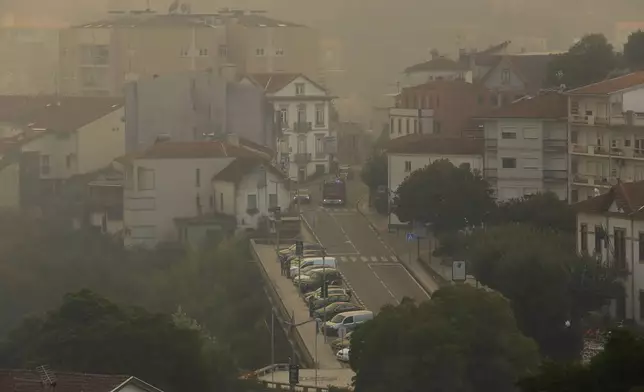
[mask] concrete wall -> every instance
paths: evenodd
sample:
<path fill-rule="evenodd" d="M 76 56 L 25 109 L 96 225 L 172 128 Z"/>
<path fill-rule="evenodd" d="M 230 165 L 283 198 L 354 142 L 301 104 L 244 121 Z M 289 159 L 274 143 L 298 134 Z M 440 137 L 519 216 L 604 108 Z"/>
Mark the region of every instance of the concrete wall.
<path fill-rule="evenodd" d="M 236 198 L 236 214 L 238 227 L 243 228 L 256 228 L 260 217 L 265 217 L 269 215 L 269 202 L 271 194 L 277 194 L 277 201 L 283 212 L 287 211 L 291 202 L 289 190 L 282 184 L 275 184 L 275 182 L 281 181 L 281 178 L 270 172 L 266 171 L 266 186 L 259 188 L 258 183 L 263 174 L 258 171 L 245 176 L 237 185 Z M 255 195 L 258 213 L 252 215 L 248 213 L 248 195 Z"/>
<path fill-rule="evenodd" d="M 236 205 L 237 201 L 236 196 L 236 187 L 234 183 L 225 181 L 213 181 L 214 203 L 214 208 L 215 212 L 225 214 L 232 216 L 236 216 Z"/>
<path fill-rule="evenodd" d="M 115 158 L 122 156 L 125 152 L 125 125 L 123 121 L 124 113 L 124 107 L 119 109 L 81 128 L 77 132 L 77 174 L 87 173 L 104 167 L 111 163 Z"/>
<path fill-rule="evenodd" d="M 0 209 L 20 209 L 20 169 L 18 163 L 14 163 L 0 169 Z"/>

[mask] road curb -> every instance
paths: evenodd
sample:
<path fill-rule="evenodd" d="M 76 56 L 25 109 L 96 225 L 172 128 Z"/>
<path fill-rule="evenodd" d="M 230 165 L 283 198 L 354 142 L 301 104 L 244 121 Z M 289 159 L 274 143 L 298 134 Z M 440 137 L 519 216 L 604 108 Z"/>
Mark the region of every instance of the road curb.
<path fill-rule="evenodd" d="M 366 309 L 366 307 L 355 291 L 350 282 L 338 267 L 337 271 L 341 274 L 343 281 L 344 285 L 346 285 L 352 293 L 353 298 L 362 306 Z M 306 219 L 303 214 L 300 214 L 301 221 L 304 222 L 304 226 L 307 231 L 311 234 L 318 244 L 323 245 L 319 239 Z"/>
<path fill-rule="evenodd" d="M 426 286 L 418 276 L 404 261 L 393 248 L 389 244 L 387 240 L 381 235 L 380 231 L 371 221 L 361 209 L 360 204 L 363 200 L 365 196 L 362 196 L 356 204 L 356 209 L 365 220 L 383 244 L 390 252 L 396 256 L 400 263 L 427 293 L 431 294 L 432 290 Z M 450 283 L 445 278 L 435 271 L 429 266 L 424 263 L 419 263 L 422 268 L 435 280 L 439 287 L 445 286 Z"/>

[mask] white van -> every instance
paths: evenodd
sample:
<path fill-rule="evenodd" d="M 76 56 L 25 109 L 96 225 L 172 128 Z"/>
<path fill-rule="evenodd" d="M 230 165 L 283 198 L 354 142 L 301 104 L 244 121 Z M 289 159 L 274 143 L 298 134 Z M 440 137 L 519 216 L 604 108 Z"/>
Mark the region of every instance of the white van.
<path fill-rule="evenodd" d="M 306 258 L 301 261 L 299 265 L 296 264 L 290 267 L 290 276 L 293 277 L 297 275 L 300 270 L 309 266 L 322 266 L 324 265 L 330 268 L 336 268 L 336 259 L 333 257 L 327 257 L 323 258 L 319 257 L 315 257 L 311 258 Z"/>
<path fill-rule="evenodd" d="M 365 310 L 357 311 L 346 312 L 338 314 L 324 324 L 324 331 L 327 336 L 341 336 L 355 329 L 359 325 L 365 322 L 373 319 L 373 312 Z"/>

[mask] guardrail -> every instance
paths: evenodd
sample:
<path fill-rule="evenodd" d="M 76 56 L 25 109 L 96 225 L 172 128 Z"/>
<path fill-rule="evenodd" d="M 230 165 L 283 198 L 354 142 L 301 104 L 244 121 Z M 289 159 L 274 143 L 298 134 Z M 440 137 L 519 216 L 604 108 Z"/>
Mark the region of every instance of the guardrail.
<path fill-rule="evenodd" d="M 261 261 L 256 249 L 256 245 L 262 243 L 271 243 L 270 240 L 266 240 L 258 241 L 251 238 L 251 248 L 253 257 L 259 266 L 262 275 L 264 279 L 268 284 L 264 286 L 268 289 L 269 300 L 278 311 L 280 315 L 277 315 L 279 323 L 282 327 L 292 347 L 296 348 L 296 352 L 298 355 L 299 361 L 307 367 L 311 368 L 315 366 L 315 362 L 312 356 L 298 331 L 296 327 L 286 327 L 286 320 L 292 320 L 291 314 L 285 306 Z"/>

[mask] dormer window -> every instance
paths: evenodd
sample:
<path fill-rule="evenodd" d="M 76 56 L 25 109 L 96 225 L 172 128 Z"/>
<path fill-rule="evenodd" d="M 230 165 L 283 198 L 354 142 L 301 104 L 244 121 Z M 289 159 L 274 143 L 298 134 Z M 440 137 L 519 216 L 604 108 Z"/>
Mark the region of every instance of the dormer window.
<path fill-rule="evenodd" d="M 295 94 L 298 95 L 305 95 L 305 84 L 303 83 L 296 83 L 295 86 Z"/>
<path fill-rule="evenodd" d="M 510 69 L 503 69 L 501 75 L 501 79 L 503 83 L 509 83 L 510 81 L 511 76 Z"/>

